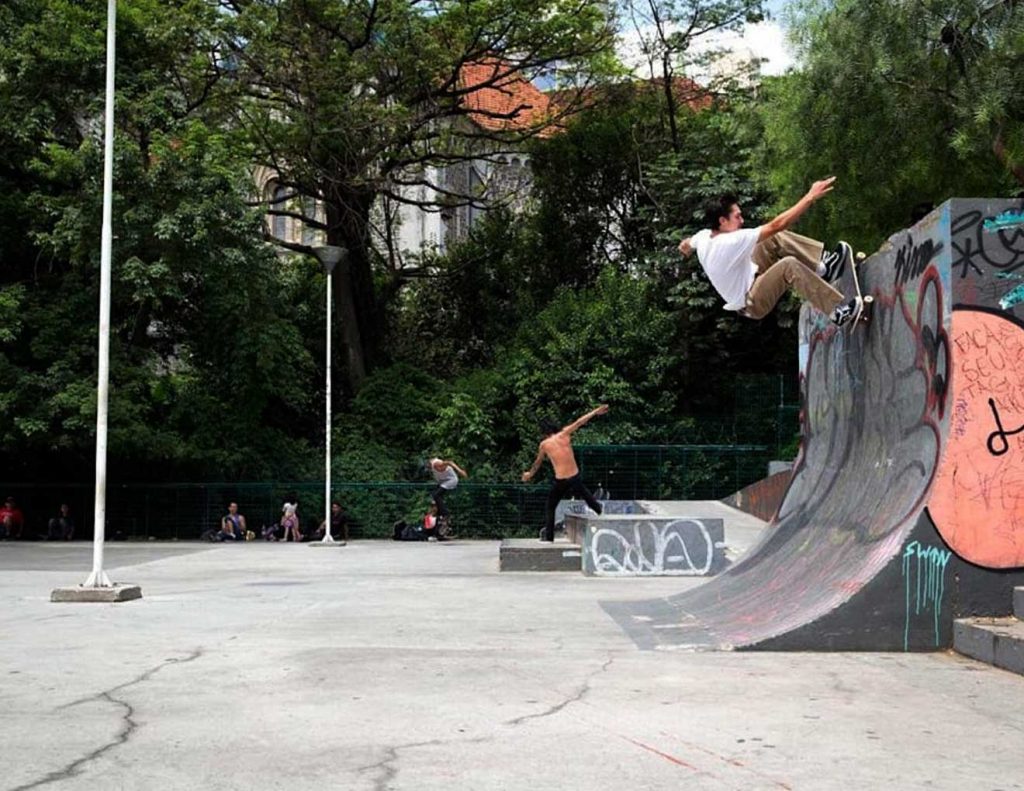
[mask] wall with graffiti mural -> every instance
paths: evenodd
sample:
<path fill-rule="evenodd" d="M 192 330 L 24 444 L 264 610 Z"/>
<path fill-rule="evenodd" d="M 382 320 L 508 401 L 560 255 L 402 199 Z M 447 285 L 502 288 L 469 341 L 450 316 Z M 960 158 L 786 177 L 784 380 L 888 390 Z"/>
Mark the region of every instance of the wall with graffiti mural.
<path fill-rule="evenodd" d="M 943 463 L 929 505 L 929 512 L 941 536 L 960 557 L 987 568 L 1024 568 L 1024 319 L 1024 212 L 1019 205 L 980 201 L 957 201 L 949 205 L 951 230 L 951 274 L 955 305 L 951 333 L 953 368 L 952 420 Z"/>

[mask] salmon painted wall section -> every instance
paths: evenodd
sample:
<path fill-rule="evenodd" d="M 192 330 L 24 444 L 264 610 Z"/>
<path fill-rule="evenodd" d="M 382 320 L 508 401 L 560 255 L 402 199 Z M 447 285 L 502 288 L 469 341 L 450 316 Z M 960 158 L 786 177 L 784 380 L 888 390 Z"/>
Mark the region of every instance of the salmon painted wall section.
<path fill-rule="evenodd" d="M 951 249 L 943 254 L 950 256 L 954 305 L 950 337 L 953 395 L 946 449 L 928 506 L 929 515 L 945 541 L 962 558 L 986 568 L 1001 569 L 1024 568 L 1024 202 L 960 200 L 950 202 Z"/>

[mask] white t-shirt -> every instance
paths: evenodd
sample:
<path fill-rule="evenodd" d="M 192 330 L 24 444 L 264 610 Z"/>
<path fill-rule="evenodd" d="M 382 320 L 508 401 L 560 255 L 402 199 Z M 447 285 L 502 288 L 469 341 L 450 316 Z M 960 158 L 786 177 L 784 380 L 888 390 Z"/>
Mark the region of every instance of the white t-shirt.
<path fill-rule="evenodd" d="M 431 459 L 431 472 L 436 482 L 445 490 L 452 490 L 457 487 L 459 480 L 457 472 L 449 465 L 446 465 L 440 472 L 433 466 L 434 462 L 440 461 L 440 459 Z"/>
<path fill-rule="evenodd" d="M 757 268 L 751 257 L 759 238 L 760 228 L 720 233 L 712 237 L 710 229 L 704 229 L 693 236 L 691 240 L 699 261 L 715 289 L 725 301 L 725 309 L 736 311 L 746 307 L 746 296 L 756 276 Z"/>

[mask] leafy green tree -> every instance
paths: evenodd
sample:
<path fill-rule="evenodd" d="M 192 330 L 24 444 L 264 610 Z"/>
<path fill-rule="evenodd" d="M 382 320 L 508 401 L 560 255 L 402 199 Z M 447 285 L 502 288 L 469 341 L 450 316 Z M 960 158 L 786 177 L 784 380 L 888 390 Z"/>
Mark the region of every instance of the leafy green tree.
<path fill-rule="evenodd" d="M 271 207 L 273 213 L 297 216 L 307 227 L 322 233 L 327 242 L 349 249 L 348 265 L 335 278 L 350 391 L 357 391 L 370 365 L 378 356 L 387 305 L 407 278 L 424 274 L 378 253 L 373 242 L 382 199 L 439 210 L 480 200 L 470 186 L 458 186 L 445 179 L 445 167 L 483 155 L 495 156 L 546 128 L 551 119 L 532 115 L 527 107 L 496 111 L 466 102 L 466 96 L 487 87 L 505 91 L 510 81 L 557 70 L 562 80 L 582 79 L 609 69 L 612 34 L 602 0 L 480 0 L 423 4 L 392 0 L 360 0 L 346 4 L 329 0 L 217 0 L 230 13 L 223 15 L 225 52 L 219 68 L 236 90 L 236 120 L 246 132 L 260 163 L 275 172 L 289 199 L 314 199 L 323 206 L 323 219 L 286 209 L 283 200 Z M 467 65 L 492 64 L 491 72 L 468 81 Z M 520 115 L 533 120 L 506 131 L 503 122 Z M 289 245 L 300 252 L 309 252 L 308 245 Z"/>
<path fill-rule="evenodd" d="M 1023 8 L 1018 4 L 949 0 L 901 1 L 808 0 L 797 6 L 792 25 L 802 68 L 786 76 L 767 82 L 764 89 L 765 171 L 781 205 L 794 201 L 816 177 L 837 175 L 837 189 L 803 225 L 813 235 L 824 239 L 846 238 L 864 250 L 872 250 L 890 234 L 909 223 L 915 205 L 940 202 L 953 195 L 1005 194 L 1011 187 L 1011 174 L 1021 160 L 1021 104 L 1012 74 L 1024 55 L 1020 34 Z"/>
<path fill-rule="evenodd" d="M 533 259 L 544 263 L 531 276 L 532 280 L 550 291 L 561 284 L 588 286 L 609 263 L 624 268 L 655 243 L 650 223 L 643 214 L 654 206 L 644 178 L 647 169 L 672 146 L 662 122 L 662 97 L 655 87 L 645 82 L 607 86 L 591 91 L 585 101 L 587 109 L 574 117 L 563 133 L 533 144 L 530 158 L 535 175 L 533 187 L 535 238 L 536 251 Z"/>
<path fill-rule="evenodd" d="M 537 420 L 546 417 L 565 422 L 605 401 L 613 406 L 616 420 L 593 424 L 588 430 L 590 438 L 621 443 L 643 437 L 650 426 L 662 424 L 670 418 L 678 400 L 673 378 L 677 361 L 674 318 L 659 302 L 655 283 L 607 268 L 589 290 L 562 289 L 550 305 L 522 328 L 509 363 L 510 384 L 516 396 L 514 422 L 528 451 L 536 446 Z"/>
<path fill-rule="evenodd" d="M 519 325 L 551 297 L 549 270 L 558 268 L 557 257 L 538 254 L 531 214 L 515 215 L 503 210 L 488 211 L 470 230 L 468 237 L 444 254 L 426 252 L 419 263 L 431 276 L 413 279 L 391 305 L 386 346 L 390 358 L 422 368 L 446 383 L 479 367 L 492 365 L 500 349 L 513 337 Z"/>
<path fill-rule="evenodd" d="M 621 12 L 639 46 L 639 52 L 646 64 L 648 78 L 659 87 L 663 101 L 663 118 L 667 124 L 668 139 L 674 152 L 683 151 L 684 143 L 678 125 L 680 116 L 686 112 L 688 102 L 712 95 L 722 95 L 735 89 L 735 84 L 748 77 L 753 64 L 742 67 L 738 63 L 727 69 L 714 68 L 728 52 L 727 48 L 714 42 L 716 37 L 741 31 L 745 24 L 763 20 L 764 0 L 624 0 Z M 691 77 L 699 73 L 704 74 L 705 88 L 691 82 L 687 95 L 680 95 L 677 81 L 679 77 Z"/>
<path fill-rule="evenodd" d="M 110 454 L 112 474 L 131 469 L 134 477 L 175 474 L 226 477 L 267 474 L 287 466 L 302 470 L 303 442 L 291 436 L 310 396 L 313 366 L 298 330 L 285 316 L 305 294 L 308 275 L 289 280 L 272 250 L 259 240 L 260 218 L 245 205 L 248 188 L 244 150 L 217 129 L 217 114 L 204 101 L 218 77 L 198 55 L 207 43 L 212 11 L 201 3 L 130 0 L 120 3 L 114 268 L 111 351 Z M 96 319 L 101 198 L 104 25 L 101 5 L 20 0 L 5 6 L 0 21 L 0 104 L 14 111 L 0 117 L 0 150 L 18 152 L 5 161 L 4 176 L 14 188 L 6 194 L 20 227 L 0 240 L 0 303 L 17 319 L 6 325 L 0 375 L 7 396 L 0 402 L 0 437 L 14 470 L 79 476 L 92 454 L 95 401 Z"/>

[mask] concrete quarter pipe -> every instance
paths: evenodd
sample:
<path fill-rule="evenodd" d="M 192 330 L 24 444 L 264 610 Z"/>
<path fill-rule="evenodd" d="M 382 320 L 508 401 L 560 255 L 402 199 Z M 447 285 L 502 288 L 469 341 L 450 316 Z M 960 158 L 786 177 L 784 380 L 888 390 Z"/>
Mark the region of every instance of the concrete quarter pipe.
<path fill-rule="evenodd" d="M 819 650 L 933 650 L 951 645 L 953 618 L 974 615 L 1002 615 L 1010 612 L 1013 586 L 1024 584 L 1024 324 L 1016 313 L 1024 314 L 1024 205 L 1020 202 L 954 199 L 908 230 L 896 234 L 861 266 L 862 286 L 876 298 L 871 324 L 839 332 L 807 305 L 801 317 L 802 446 L 786 494 L 764 539 L 735 565 L 700 587 L 667 599 L 637 602 L 606 602 L 602 606 L 644 648 Z M 840 290 L 852 292 L 849 272 Z"/>

